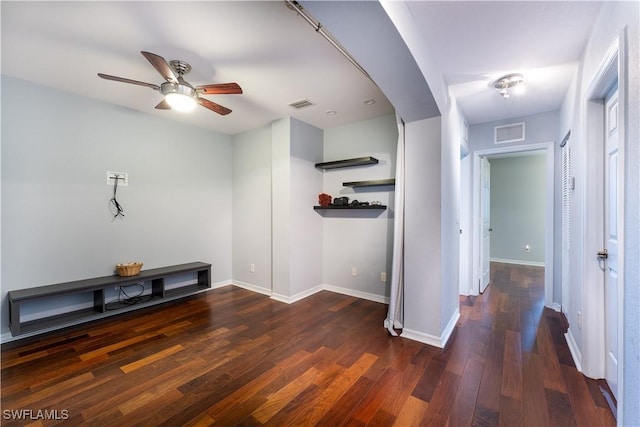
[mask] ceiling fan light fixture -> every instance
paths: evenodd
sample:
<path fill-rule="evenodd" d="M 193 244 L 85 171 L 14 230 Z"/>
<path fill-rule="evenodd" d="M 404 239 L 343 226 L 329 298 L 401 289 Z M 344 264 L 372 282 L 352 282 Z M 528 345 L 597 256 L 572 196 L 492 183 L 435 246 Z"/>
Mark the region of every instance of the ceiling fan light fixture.
<path fill-rule="evenodd" d="M 194 110 L 197 103 L 195 99 L 187 95 L 177 92 L 172 93 L 165 94 L 165 99 L 172 109 L 182 112 L 188 112 Z"/>
<path fill-rule="evenodd" d="M 148 87 L 161 93 L 164 99 L 154 107 L 159 110 L 166 110 L 189 111 L 199 105 L 223 116 L 231 113 L 232 110 L 200 96 L 199 94 L 213 95 L 218 94 L 243 94 L 242 88 L 236 82 L 200 85 L 195 88 L 182 77 L 191 70 L 191 66 L 183 61 L 173 60 L 169 62 L 157 54 L 145 51 L 140 52 L 166 81 L 160 85 L 153 84 L 116 76 L 98 73 L 98 77 L 108 80 Z"/>
<path fill-rule="evenodd" d="M 196 91 L 191 87 L 181 84 L 174 84 L 170 82 L 162 83 L 161 89 L 166 101 L 171 107 L 171 109 L 182 112 L 188 112 L 193 110 L 197 104 L 196 97 Z"/>

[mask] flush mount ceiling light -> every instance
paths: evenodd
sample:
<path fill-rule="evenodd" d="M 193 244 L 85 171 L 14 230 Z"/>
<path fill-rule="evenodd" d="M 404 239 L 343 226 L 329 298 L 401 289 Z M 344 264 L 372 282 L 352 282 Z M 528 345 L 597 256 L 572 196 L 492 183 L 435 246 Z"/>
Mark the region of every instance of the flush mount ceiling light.
<path fill-rule="evenodd" d="M 514 93 L 520 94 L 524 92 L 524 75 L 517 73 L 505 75 L 494 82 L 494 87 L 499 90 L 500 95 L 502 95 L 504 99 L 508 99 L 510 96 L 510 89 L 513 89 Z"/>

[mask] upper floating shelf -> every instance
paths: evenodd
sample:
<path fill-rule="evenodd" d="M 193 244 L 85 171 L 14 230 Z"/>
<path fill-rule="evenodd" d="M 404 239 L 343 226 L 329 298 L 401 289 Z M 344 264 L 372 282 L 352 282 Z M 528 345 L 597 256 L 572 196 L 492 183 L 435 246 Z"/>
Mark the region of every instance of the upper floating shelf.
<path fill-rule="evenodd" d="M 369 180 L 363 181 L 343 182 L 343 186 L 348 187 L 365 187 L 384 186 L 388 186 L 395 185 L 395 181 L 394 177 L 389 179 L 385 179 Z"/>
<path fill-rule="evenodd" d="M 349 159 L 317 163 L 315 165 L 316 168 L 325 169 L 332 169 L 349 167 L 376 164 L 379 162 L 376 158 L 369 156 L 365 156 L 367 157 L 362 157 Z"/>

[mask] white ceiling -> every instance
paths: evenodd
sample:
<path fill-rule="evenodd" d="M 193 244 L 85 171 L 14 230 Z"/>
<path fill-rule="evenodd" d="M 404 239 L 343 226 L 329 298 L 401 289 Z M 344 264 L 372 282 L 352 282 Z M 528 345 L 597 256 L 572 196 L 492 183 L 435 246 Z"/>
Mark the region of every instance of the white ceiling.
<path fill-rule="evenodd" d="M 11 76 L 138 110 L 231 134 L 261 127 L 276 119 L 290 115 L 322 129 L 392 113 L 393 108 L 382 92 L 282 1 L 116 2 L 2 2 L 2 73 Z M 600 7 L 600 2 L 503 2 L 409 1 L 408 5 L 429 49 L 469 122 L 476 123 L 558 109 Z M 194 84 L 236 82 L 245 90 L 242 95 L 205 96 L 233 110 L 229 116 L 220 116 L 202 107 L 190 114 L 153 109 L 162 96 L 149 88 L 103 80 L 97 77 L 98 72 L 158 84 L 164 81 L 141 54 L 142 49 L 170 59 L 180 59 L 192 64 L 193 70 L 185 79 Z M 503 100 L 490 85 L 498 76 L 510 72 L 524 72 L 529 88 L 525 97 Z M 297 111 L 287 104 L 307 97 L 314 105 Z M 364 105 L 365 99 L 376 99 L 375 105 Z M 388 66 L 401 69 L 402 63 Z M 325 113 L 329 110 L 337 111 L 331 116 Z"/>
<path fill-rule="evenodd" d="M 469 123 L 480 123 L 554 110 L 560 107 L 577 66 L 602 3 L 598 1 L 408 1 L 407 4 L 416 21 L 426 46 L 435 59 L 451 92 L 455 96 Z M 507 100 L 503 99 L 492 85 L 497 79 L 507 74 L 517 72 L 524 74 L 527 89 L 525 96 L 512 96 Z"/>
<path fill-rule="evenodd" d="M 2 2 L 2 73 L 8 75 L 164 117 L 179 120 L 231 134 L 263 126 L 276 119 L 290 115 L 320 128 L 326 128 L 364 119 L 393 113 L 393 108 L 378 88 L 359 71 L 283 1 L 167 2 Z M 141 54 L 142 49 L 157 54 L 168 60 L 179 59 L 190 63 L 192 70 L 185 78 L 193 85 L 212 83 L 237 82 L 245 92 L 241 95 L 204 96 L 233 110 L 231 114 L 222 116 L 200 107 L 192 114 L 153 109 L 162 98 L 159 92 L 146 87 L 104 80 L 96 76 L 98 72 L 160 85 L 164 80 Z M 288 104 L 306 98 L 316 105 L 296 111 Z M 377 102 L 372 105 L 362 104 L 368 98 Z M 332 116 L 325 114 L 329 109 L 337 112 Z"/>

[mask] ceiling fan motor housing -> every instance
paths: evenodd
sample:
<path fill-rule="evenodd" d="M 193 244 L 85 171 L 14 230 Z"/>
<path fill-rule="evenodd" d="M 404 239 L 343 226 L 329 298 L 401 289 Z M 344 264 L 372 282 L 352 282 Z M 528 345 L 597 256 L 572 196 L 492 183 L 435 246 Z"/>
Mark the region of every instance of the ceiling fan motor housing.
<path fill-rule="evenodd" d="M 169 63 L 170 65 L 176 73 L 180 76 L 182 76 L 188 74 L 191 70 L 191 65 L 183 61 L 177 60 L 171 60 Z"/>
<path fill-rule="evenodd" d="M 170 93 L 177 93 L 185 95 L 191 97 L 196 97 L 196 90 L 191 86 L 179 83 L 166 82 L 161 84 L 161 92 L 164 96 Z"/>

